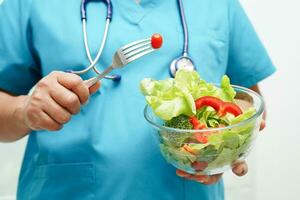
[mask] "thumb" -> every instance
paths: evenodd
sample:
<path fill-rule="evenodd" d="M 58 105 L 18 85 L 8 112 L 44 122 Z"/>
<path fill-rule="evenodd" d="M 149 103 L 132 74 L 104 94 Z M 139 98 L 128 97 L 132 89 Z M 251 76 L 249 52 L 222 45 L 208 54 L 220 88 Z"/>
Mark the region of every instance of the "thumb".
<path fill-rule="evenodd" d="M 90 94 L 94 94 L 100 87 L 101 86 L 101 82 L 99 80 L 98 82 L 91 86 L 89 89 Z"/>
<path fill-rule="evenodd" d="M 262 120 L 262 121 L 260 125 L 260 131 L 261 131 L 266 127 L 266 123 L 265 120 Z"/>

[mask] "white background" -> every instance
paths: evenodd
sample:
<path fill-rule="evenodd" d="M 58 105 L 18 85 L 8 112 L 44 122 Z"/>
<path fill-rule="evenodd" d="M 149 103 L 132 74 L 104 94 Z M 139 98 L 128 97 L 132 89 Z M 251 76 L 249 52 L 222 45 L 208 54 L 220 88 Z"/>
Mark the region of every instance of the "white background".
<path fill-rule="evenodd" d="M 300 161 L 300 130 L 296 128 L 300 123 L 300 90 L 299 86 L 300 78 L 300 54 L 300 21 L 300 0 L 241 0 L 256 29 L 267 48 L 278 70 L 275 75 L 261 83 L 262 90 L 268 107 L 268 121 L 266 130 L 261 134 L 257 143 L 256 150 L 251 155 L 249 159 L 250 167 L 250 173 L 245 177 L 241 178 L 233 176 L 230 172 L 225 174 L 226 190 L 227 200 L 280 200 L 284 199 L 291 200 L 296 200 L 300 199 L 300 177 L 299 173 Z M 15 194 L 16 183 L 25 143 L 25 139 L 13 144 L 0 144 L 0 199 L 14 199 L 8 197 Z"/>
<path fill-rule="evenodd" d="M 250 174 L 245 178 L 236 178 L 231 175 L 227 174 L 226 178 L 230 181 L 227 190 L 228 200 L 290 200 L 300 200 L 300 176 L 299 172 L 300 162 L 300 131 L 297 127 L 300 123 L 300 87 L 299 89 L 300 58 L 300 0 L 241 0 L 256 29 L 267 48 L 278 70 L 275 75 L 261 83 L 263 93 L 267 104 L 268 115 L 267 128 L 259 138 L 256 148 L 255 154 L 252 154 L 251 159 Z"/>

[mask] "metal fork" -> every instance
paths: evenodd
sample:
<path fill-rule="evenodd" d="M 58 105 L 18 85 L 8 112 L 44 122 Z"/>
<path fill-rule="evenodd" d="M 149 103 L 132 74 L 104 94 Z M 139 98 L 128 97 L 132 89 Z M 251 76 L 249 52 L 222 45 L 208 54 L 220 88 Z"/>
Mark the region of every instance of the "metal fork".
<path fill-rule="evenodd" d="M 147 38 L 149 39 L 145 39 L 130 43 L 120 48 L 115 52 L 112 63 L 109 67 L 104 70 L 101 74 L 89 79 L 85 81 L 85 84 L 89 87 L 90 87 L 103 78 L 110 72 L 114 69 L 119 68 L 121 68 L 133 61 L 152 52 L 156 50 L 157 49 L 152 48 L 151 42 L 151 38 Z"/>

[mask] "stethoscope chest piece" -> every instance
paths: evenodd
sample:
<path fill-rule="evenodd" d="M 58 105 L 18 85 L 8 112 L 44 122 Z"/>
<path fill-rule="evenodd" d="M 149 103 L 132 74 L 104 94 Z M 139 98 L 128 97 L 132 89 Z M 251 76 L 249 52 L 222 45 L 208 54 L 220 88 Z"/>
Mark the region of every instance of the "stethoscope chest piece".
<path fill-rule="evenodd" d="M 184 69 L 190 71 L 196 70 L 196 68 L 192 60 L 192 59 L 187 56 L 182 56 L 172 61 L 172 63 L 170 65 L 170 73 L 171 77 L 173 77 L 174 78 L 177 71 L 181 69 Z"/>
<path fill-rule="evenodd" d="M 188 30 L 187 24 L 184 11 L 183 4 L 182 0 L 178 0 L 178 5 L 180 12 L 181 21 L 183 29 L 184 35 L 184 40 L 183 51 L 182 56 L 179 57 L 175 59 L 171 62 L 169 70 L 170 70 L 170 76 L 174 78 L 177 71 L 181 69 L 183 69 L 191 71 L 196 70 L 196 68 L 191 57 L 189 55 L 188 43 L 189 39 Z"/>

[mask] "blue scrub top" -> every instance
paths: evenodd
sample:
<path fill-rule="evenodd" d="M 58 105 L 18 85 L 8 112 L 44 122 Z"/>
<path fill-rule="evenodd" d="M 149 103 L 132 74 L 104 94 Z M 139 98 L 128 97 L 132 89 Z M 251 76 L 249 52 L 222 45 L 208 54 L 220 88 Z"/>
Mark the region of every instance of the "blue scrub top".
<path fill-rule="evenodd" d="M 130 64 L 124 68 L 115 72 L 121 74 L 123 78 L 120 85 L 103 79 L 101 90 L 92 96 L 89 103 L 61 130 L 56 132 L 42 131 L 32 132 L 30 135 L 19 180 L 18 199 L 23 200 L 44 199 L 68 199 L 151 200 L 155 199 L 172 200 L 222 200 L 224 196 L 222 181 L 208 187 L 196 182 L 183 179 L 175 175 L 175 169 L 163 159 L 153 136 L 154 133 L 143 117 L 144 99 L 139 90 L 139 82 L 146 77 L 161 79 L 169 77 L 168 68 L 171 60 L 181 55 L 183 43 L 183 34 L 176 0 L 142 0 L 140 6 L 132 0 L 112 0 L 114 13 L 108 40 L 98 67 L 102 70 L 112 62 L 112 57 L 117 48 L 127 43 L 148 37 L 157 32 L 164 36 L 164 45 L 160 50 Z M 53 0 L 49 1 L 33 0 L 5 0 L 0 7 L 0 88 L 17 95 L 26 94 L 37 81 L 54 70 L 81 69 L 89 64 L 84 48 L 80 15 L 80 0 Z M 242 8 L 238 0 L 190 0 L 184 2 L 190 38 L 190 53 L 202 78 L 217 83 L 224 74 L 228 74 L 235 85 L 251 86 L 270 75 L 275 70 L 264 48 Z M 103 3 L 92 2 L 88 6 L 88 25 L 89 43 L 94 57 L 101 41 L 104 27 L 106 10 Z M 90 73 L 83 78 L 94 75 Z"/>

